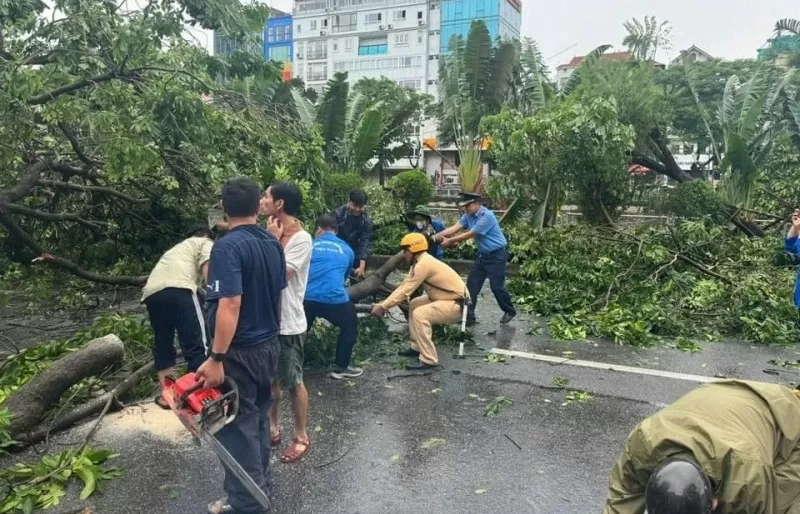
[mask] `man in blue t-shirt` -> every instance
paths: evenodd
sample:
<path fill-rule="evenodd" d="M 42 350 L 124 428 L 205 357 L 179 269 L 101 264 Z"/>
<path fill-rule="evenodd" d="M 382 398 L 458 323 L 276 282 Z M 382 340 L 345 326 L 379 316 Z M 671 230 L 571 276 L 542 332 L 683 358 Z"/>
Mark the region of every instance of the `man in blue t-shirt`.
<path fill-rule="evenodd" d="M 433 241 L 446 248 L 466 240 L 474 238 L 478 247 L 478 255 L 468 276 L 467 285 L 472 301 L 468 309 L 467 324 L 472 327 L 476 322 L 475 311 L 479 294 L 487 277 L 489 278 L 491 290 L 504 314 L 500 322 L 506 324 L 516 316 L 516 311 L 510 296 L 505 287 L 506 273 L 508 258 L 507 240 L 494 213 L 480 204 L 482 196 L 472 193 L 462 193 L 460 206 L 466 212 L 457 223 L 433 236 Z M 463 230 L 461 234 L 455 235 Z"/>
<path fill-rule="evenodd" d="M 256 223 L 261 195 L 259 185 L 249 178 L 235 178 L 227 181 L 222 189 L 222 202 L 230 227 L 226 236 L 215 243 L 209 261 L 207 302 L 212 345 L 210 356 L 197 371 L 198 380 L 203 380 L 208 387 L 217 387 L 227 375 L 237 384 L 239 396 L 239 408 L 237 418 L 218 432 L 215 436 L 263 490 L 267 485 L 270 452 L 269 417 L 272 384 L 276 378 L 280 347 L 278 339 L 281 291 L 286 285 L 286 268 L 283 250 L 278 240 Z M 262 509 L 238 480 L 226 470 L 224 488 L 228 497 L 208 505 L 209 512 L 263 513 Z"/>
<path fill-rule="evenodd" d="M 338 380 L 357 377 L 364 373 L 362 369 L 350 366 L 351 357 L 358 333 L 358 317 L 344 284 L 353 268 L 355 254 L 348 244 L 337 236 L 338 225 L 335 217 L 327 214 L 317 218 L 308 280 L 304 302 L 304 307 L 309 331 L 317 317 L 322 317 L 340 329 L 337 347 L 335 365 L 330 377 Z"/>

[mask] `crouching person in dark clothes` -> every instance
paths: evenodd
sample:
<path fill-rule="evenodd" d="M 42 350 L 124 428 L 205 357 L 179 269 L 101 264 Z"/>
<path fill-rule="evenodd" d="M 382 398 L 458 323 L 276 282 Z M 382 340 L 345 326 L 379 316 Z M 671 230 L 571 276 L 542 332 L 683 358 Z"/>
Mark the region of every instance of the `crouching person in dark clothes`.
<path fill-rule="evenodd" d="M 239 410 L 236 419 L 215 435 L 251 477 L 265 490 L 269 476 L 270 438 L 269 412 L 271 400 L 271 385 L 276 378 L 280 347 L 278 337 L 281 291 L 286 285 L 286 268 L 284 254 L 279 241 L 256 223 L 260 199 L 260 188 L 254 181 L 246 178 L 228 180 L 222 189 L 223 205 L 230 224 L 230 231 L 214 245 L 210 258 L 207 297 L 212 345 L 210 357 L 198 368 L 197 375 L 209 387 L 219 386 L 227 375 L 237 384 L 239 395 Z M 226 470 L 224 488 L 228 497 L 208 505 L 208 511 L 213 514 L 224 512 L 251 514 L 264 512 L 237 478 Z"/>
<path fill-rule="evenodd" d="M 176 361 L 174 342 L 176 330 L 184 359 L 190 372 L 194 372 L 205 361 L 208 348 L 205 320 L 198 297 L 198 288 L 207 277 L 207 267 L 213 244 L 211 230 L 200 228 L 194 230 L 182 241 L 165 252 L 151 272 L 143 289 L 141 301 L 146 305 L 154 336 L 154 360 L 160 384 L 171 374 Z M 169 408 L 158 394 L 155 401 L 162 408 Z"/>

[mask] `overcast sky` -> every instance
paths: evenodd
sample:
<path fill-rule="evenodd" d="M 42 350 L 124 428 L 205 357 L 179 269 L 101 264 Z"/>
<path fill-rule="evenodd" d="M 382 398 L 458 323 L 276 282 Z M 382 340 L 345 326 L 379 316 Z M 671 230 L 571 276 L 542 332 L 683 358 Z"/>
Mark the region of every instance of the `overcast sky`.
<path fill-rule="evenodd" d="M 623 22 L 633 17 L 641 19 L 648 14 L 670 22 L 673 28 L 673 50 L 658 57 L 663 61 L 667 61 L 681 50 L 695 44 L 714 56 L 728 59 L 741 58 L 755 58 L 757 49 L 771 36 L 775 21 L 784 18 L 800 18 L 800 0 L 666 0 L 574 0 L 544 1 L 522 0 L 523 10 L 522 35 L 536 38 L 551 70 L 576 55 L 583 55 L 602 44 L 610 44 L 620 47 L 625 34 Z M 291 13 L 292 0 L 267 0 L 275 8 Z"/>

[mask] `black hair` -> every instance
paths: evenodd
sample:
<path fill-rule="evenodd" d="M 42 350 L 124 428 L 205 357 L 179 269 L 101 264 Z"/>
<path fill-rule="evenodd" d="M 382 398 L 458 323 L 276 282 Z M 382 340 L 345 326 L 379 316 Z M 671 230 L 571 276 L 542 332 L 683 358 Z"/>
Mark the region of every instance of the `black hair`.
<path fill-rule="evenodd" d="M 362 207 L 366 205 L 368 200 L 367 194 L 362 190 L 352 190 L 349 195 L 349 200 L 358 207 Z"/>
<path fill-rule="evenodd" d="M 212 230 L 205 225 L 198 224 L 193 227 L 186 233 L 185 238 L 198 237 L 204 237 L 210 239 L 214 239 L 214 235 Z"/>
<path fill-rule="evenodd" d="M 260 186 L 253 180 L 246 177 L 236 177 L 226 181 L 222 189 L 222 202 L 224 211 L 229 217 L 240 218 L 258 215 L 260 199 Z"/>
<path fill-rule="evenodd" d="M 315 229 L 320 229 L 324 231 L 331 231 L 338 232 L 338 223 L 335 217 L 329 214 L 325 214 L 318 217 L 315 224 Z"/>
<path fill-rule="evenodd" d="M 300 189 L 295 183 L 286 181 L 275 181 L 268 188 L 273 200 L 283 200 L 283 209 L 289 216 L 298 216 L 302 203 L 302 194 Z"/>

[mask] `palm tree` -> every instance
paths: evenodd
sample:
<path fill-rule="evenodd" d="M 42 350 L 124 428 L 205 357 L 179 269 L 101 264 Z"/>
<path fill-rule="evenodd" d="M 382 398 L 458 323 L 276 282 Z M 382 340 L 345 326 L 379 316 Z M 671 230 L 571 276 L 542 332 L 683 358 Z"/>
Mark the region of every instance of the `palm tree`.
<path fill-rule="evenodd" d="M 480 121 L 484 115 L 498 112 L 502 104 L 512 96 L 512 77 L 519 57 L 519 47 L 515 42 L 501 41 L 494 47 L 484 21 L 473 21 L 466 41 L 461 36 L 454 36 L 449 43 L 449 54 L 442 60 L 439 73 L 439 130 L 443 141 L 453 141 L 458 149 L 460 159 L 459 172 L 462 191 L 468 192 L 481 191 L 483 187 L 482 152 L 487 143 L 481 135 L 479 129 Z"/>
<path fill-rule="evenodd" d="M 669 49 L 671 46 L 671 27 L 668 21 L 659 23 L 655 16 L 644 16 L 644 22 L 640 22 L 638 19 L 634 18 L 624 23 L 624 26 L 628 33 L 624 39 L 622 44 L 639 60 L 644 61 L 649 61 L 654 60 L 657 53 L 660 49 Z"/>
<path fill-rule="evenodd" d="M 788 32 L 792 34 L 800 36 L 800 20 L 787 18 L 777 21 L 775 28 L 775 32 Z"/>

